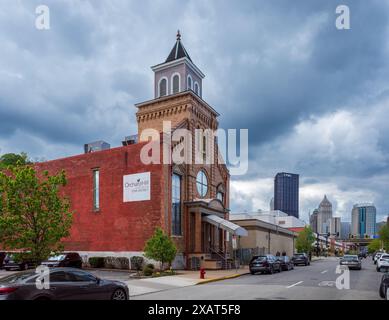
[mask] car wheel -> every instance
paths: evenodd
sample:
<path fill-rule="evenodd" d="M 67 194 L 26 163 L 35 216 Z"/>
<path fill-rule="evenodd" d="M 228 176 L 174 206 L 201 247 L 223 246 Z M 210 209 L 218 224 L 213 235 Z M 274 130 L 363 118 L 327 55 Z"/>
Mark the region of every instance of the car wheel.
<path fill-rule="evenodd" d="M 254 275 L 256 273 L 254 271 L 250 271 L 251 275 Z"/>
<path fill-rule="evenodd" d="M 116 289 L 112 295 L 111 300 L 127 300 L 127 296 L 125 291 L 122 289 Z"/>
<path fill-rule="evenodd" d="M 376 270 L 378 272 L 380 272 L 380 268 L 377 267 Z"/>

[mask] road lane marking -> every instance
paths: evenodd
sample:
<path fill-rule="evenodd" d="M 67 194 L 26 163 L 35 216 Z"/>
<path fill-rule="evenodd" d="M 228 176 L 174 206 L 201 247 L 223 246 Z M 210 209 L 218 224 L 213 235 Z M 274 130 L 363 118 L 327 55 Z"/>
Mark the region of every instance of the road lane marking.
<path fill-rule="evenodd" d="M 324 274 L 328 272 L 328 270 L 325 270 L 320 273 L 323 274 Z"/>
<path fill-rule="evenodd" d="M 285 287 L 287 288 L 291 288 L 300 284 L 304 282 L 302 281 L 300 281 L 292 285 Z"/>

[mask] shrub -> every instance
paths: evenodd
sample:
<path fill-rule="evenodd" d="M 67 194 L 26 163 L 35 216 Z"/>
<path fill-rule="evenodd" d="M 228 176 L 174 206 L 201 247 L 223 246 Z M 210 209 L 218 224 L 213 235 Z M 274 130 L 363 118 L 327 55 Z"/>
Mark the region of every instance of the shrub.
<path fill-rule="evenodd" d="M 118 257 L 117 259 L 119 263 L 120 267 L 120 269 L 124 269 L 129 270 L 130 268 L 130 262 L 128 258 L 124 257 Z"/>
<path fill-rule="evenodd" d="M 104 266 L 105 268 L 114 269 L 129 269 L 129 262 L 128 258 L 124 257 L 105 257 L 104 260 Z"/>
<path fill-rule="evenodd" d="M 105 264 L 104 261 L 104 257 L 92 257 L 88 259 L 90 266 L 93 268 L 103 268 Z"/>
<path fill-rule="evenodd" d="M 150 265 L 147 265 L 143 270 L 144 277 L 145 276 L 151 276 L 153 274 L 154 270 L 154 268 L 151 268 Z"/>
<path fill-rule="evenodd" d="M 133 269 L 137 271 L 141 271 L 143 267 L 144 262 L 144 258 L 140 256 L 135 256 L 131 257 L 131 269 Z"/>
<path fill-rule="evenodd" d="M 148 263 L 150 264 L 148 264 L 145 266 L 151 269 L 154 270 L 155 268 L 154 264 Z"/>

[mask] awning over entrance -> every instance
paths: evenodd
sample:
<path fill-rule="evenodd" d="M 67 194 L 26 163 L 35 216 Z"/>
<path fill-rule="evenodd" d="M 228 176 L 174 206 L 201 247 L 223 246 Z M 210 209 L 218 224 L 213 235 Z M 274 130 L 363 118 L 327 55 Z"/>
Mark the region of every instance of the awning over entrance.
<path fill-rule="evenodd" d="M 234 235 L 241 236 L 247 236 L 248 234 L 247 230 L 229 221 L 219 217 L 215 215 L 203 215 L 202 220 L 218 227 L 219 228 L 223 229 L 230 233 Z"/>

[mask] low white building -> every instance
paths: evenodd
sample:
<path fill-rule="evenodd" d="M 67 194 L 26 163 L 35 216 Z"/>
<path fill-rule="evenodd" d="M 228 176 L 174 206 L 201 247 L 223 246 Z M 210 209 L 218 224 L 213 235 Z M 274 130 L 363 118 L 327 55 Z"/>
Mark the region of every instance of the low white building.
<path fill-rule="evenodd" d="M 255 219 L 263 221 L 272 224 L 277 225 L 283 228 L 289 229 L 290 228 L 302 228 L 306 226 L 305 222 L 293 216 L 290 216 L 283 212 L 279 210 L 274 210 L 270 211 L 265 211 L 250 213 L 232 213 L 229 218 L 231 221 L 238 220 L 244 220 Z"/>

